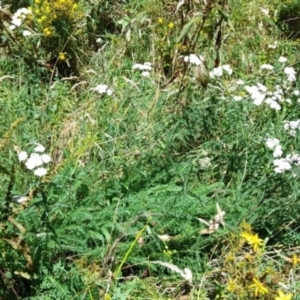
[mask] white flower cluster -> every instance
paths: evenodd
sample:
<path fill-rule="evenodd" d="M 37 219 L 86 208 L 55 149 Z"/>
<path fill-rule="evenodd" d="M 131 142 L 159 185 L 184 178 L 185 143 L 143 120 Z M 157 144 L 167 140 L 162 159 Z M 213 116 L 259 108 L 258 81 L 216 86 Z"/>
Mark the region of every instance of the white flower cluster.
<path fill-rule="evenodd" d="M 41 166 L 50 162 L 51 162 L 51 157 L 47 154 L 44 153 L 45 149 L 45 147 L 39 144 L 35 147 L 33 154 L 32 152 L 28 158 L 28 153 L 25 151 L 20 151 L 18 154 L 18 158 L 20 162 L 24 162 L 27 169 L 30 170 L 34 170 L 34 175 L 41 177 L 47 174 L 47 169 Z"/>
<path fill-rule="evenodd" d="M 284 158 L 281 157 L 283 152 L 282 153 L 282 148 L 278 139 L 276 138 L 268 138 L 266 141 L 266 146 L 271 149 L 274 149 L 273 156 L 278 158 L 273 161 L 274 168 L 274 172 L 277 173 L 283 173 L 286 171 L 291 170 L 293 165 L 297 166 L 298 168 L 300 165 L 300 155 L 298 154 L 289 154 Z"/>
<path fill-rule="evenodd" d="M 294 68 L 292 67 L 285 67 L 283 71 L 287 76 L 287 80 L 288 82 L 292 82 L 296 81 L 296 72 Z M 269 64 L 264 64 L 259 68 L 266 70 L 273 70 L 274 68 L 275 67 Z M 287 58 L 282 56 L 280 56 L 280 58 L 278 60 L 279 62 L 284 64 L 287 60 Z"/>
<path fill-rule="evenodd" d="M 287 80 L 290 82 L 292 82 L 296 81 L 296 72 L 294 68 L 292 67 L 287 67 L 284 69 L 284 73 L 288 76 Z"/>
<path fill-rule="evenodd" d="M 184 61 L 187 63 L 191 63 L 190 64 L 198 66 L 204 63 L 204 59 L 203 56 L 199 55 L 199 56 L 195 54 L 191 54 L 189 55 L 184 57 Z"/>
<path fill-rule="evenodd" d="M 280 144 L 280 141 L 276 138 L 268 138 L 266 141 L 266 146 L 269 148 L 274 150 L 273 155 L 273 157 L 281 157 L 283 152 L 282 153 L 282 148 Z"/>
<path fill-rule="evenodd" d="M 291 169 L 293 165 L 297 166 L 298 168 L 300 165 L 300 155 L 298 154 L 289 154 L 285 157 L 287 158 L 283 158 L 275 159 L 273 162 L 275 169 L 274 167 L 274 171 L 277 173 L 283 173 L 286 171 Z"/>
<path fill-rule="evenodd" d="M 296 135 L 296 130 L 299 129 L 300 129 L 300 119 L 292 121 L 285 121 L 284 124 L 284 129 L 288 131 L 290 135 L 295 137 Z"/>
<path fill-rule="evenodd" d="M 273 70 L 274 68 L 275 67 L 269 64 L 263 64 L 263 66 L 262 64 L 260 68 L 262 69 L 269 70 Z"/>
<path fill-rule="evenodd" d="M 270 49 L 274 49 L 278 48 L 278 43 L 276 40 L 274 43 L 269 45 L 268 48 Z"/>
<path fill-rule="evenodd" d="M 279 56 L 281 57 L 277 60 L 281 63 L 285 63 L 287 60 L 287 58 L 282 56 Z"/>
<path fill-rule="evenodd" d="M 98 85 L 94 88 L 90 89 L 93 90 L 99 93 L 100 94 L 106 94 L 110 96 L 113 94 L 113 90 L 108 87 L 108 86 L 104 84 L 100 84 Z"/>
<path fill-rule="evenodd" d="M 260 9 L 262 13 L 266 16 L 269 16 L 269 10 L 270 9 L 261 7 Z"/>
<path fill-rule="evenodd" d="M 149 77 L 150 76 L 150 72 L 152 69 L 152 64 L 149 62 L 145 62 L 144 64 L 140 64 L 138 63 L 133 65 L 133 70 L 139 70 L 141 71 L 141 75 L 145 77 Z"/>
<path fill-rule="evenodd" d="M 247 85 L 244 87 L 250 96 L 253 101 L 255 105 L 259 106 L 263 103 L 267 104 L 271 108 L 277 111 L 281 110 L 281 103 L 283 102 L 292 103 L 292 100 L 288 98 L 284 98 L 284 90 L 280 85 L 276 85 L 274 89 L 271 92 L 267 87 L 260 83 L 255 84 L 257 85 L 250 85 L 252 86 Z M 289 83 L 296 80 L 296 71 L 291 67 L 286 67 L 282 70 L 287 76 L 287 80 L 282 82 L 285 84 L 283 86 L 286 91 L 290 91 L 289 88 Z M 267 64 L 263 64 L 260 68 L 264 70 L 273 70 L 274 66 Z M 280 56 L 278 61 L 283 64 L 287 61 L 287 58 Z M 296 96 L 300 95 L 299 91 L 296 90 L 291 94 Z M 242 100 L 242 97 L 237 96 L 233 99 L 237 101 Z"/>
<path fill-rule="evenodd" d="M 27 17 L 27 15 L 32 13 L 31 10 L 30 10 L 26 8 L 20 8 L 14 13 L 12 17 L 11 24 L 9 27 L 10 31 L 11 30 L 17 29 L 16 28 L 21 26 Z M 32 33 L 28 30 L 24 30 L 23 32 L 23 36 L 30 36 Z"/>
<path fill-rule="evenodd" d="M 277 110 L 277 111 L 281 109 L 281 105 L 278 103 L 285 101 L 290 103 L 292 101 L 289 99 L 284 99 L 283 96 L 283 91 L 279 85 L 276 85 L 274 91 L 268 91 L 267 87 L 260 83 L 255 84 L 257 85 L 249 86 L 245 86 L 246 91 L 247 91 L 254 102 L 254 104 L 258 106 L 262 104 L 263 102 L 267 104 L 273 109 Z"/>
<path fill-rule="evenodd" d="M 218 66 L 218 67 L 213 69 L 209 74 L 211 78 L 214 78 L 223 76 L 224 72 L 224 71 L 229 75 L 231 75 L 233 71 L 231 67 L 228 65 L 220 65 L 222 66 Z"/>

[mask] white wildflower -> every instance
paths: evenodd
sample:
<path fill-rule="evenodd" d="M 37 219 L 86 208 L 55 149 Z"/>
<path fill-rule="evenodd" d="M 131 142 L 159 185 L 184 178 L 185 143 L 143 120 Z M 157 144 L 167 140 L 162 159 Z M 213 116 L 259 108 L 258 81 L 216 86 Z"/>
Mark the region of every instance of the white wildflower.
<path fill-rule="evenodd" d="M 287 159 L 283 158 L 279 159 L 275 159 L 273 162 L 274 166 L 275 166 L 274 171 L 277 173 L 284 173 L 286 171 L 291 169 L 292 167 L 290 163 Z"/>
<path fill-rule="evenodd" d="M 199 65 L 203 64 L 204 60 L 205 59 L 201 56 L 202 55 L 198 56 L 194 54 L 190 54 L 189 56 L 185 56 L 184 59 L 185 62 L 190 63 L 194 65 Z"/>
<path fill-rule="evenodd" d="M 31 13 L 31 10 L 26 8 L 21 8 L 17 10 L 14 15 L 15 16 L 17 17 L 22 16 L 24 17 L 24 14 L 26 17 L 26 15 Z"/>
<path fill-rule="evenodd" d="M 95 90 L 96 91 L 100 94 L 105 94 L 105 93 L 110 96 L 112 95 L 113 91 L 113 90 L 108 87 L 108 86 L 104 84 L 100 84 L 96 86 L 97 87 L 91 89 L 91 90 Z"/>
<path fill-rule="evenodd" d="M 260 83 L 258 83 L 256 84 L 260 91 L 265 92 L 267 91 L 267 87 Z"/>
<path fill-rule="evenodd" d="M 237 80 L 236 83 L 238 85 L 243 85 L 246 83 L 244 81 L 240 79 L 241 80 Z"/>
<path fill-rule="evenodd" d="M 259 68 L 269 70 L 273 70 L 274 67 L 272 65 L 268 64 L 264 64 Z"/>
<path fill-rule="evenodd" d="M 109 88 L 106 90 L 107 95 L 111 96 L 113 94 L 113 90 Z"/>
<path fill-rule="evenodd" d="M 300 155 L 298 154 L 288 154 L 286 158 L 289 162 L 295 164 L 296 166 L 300 166 Z"/>
<path fill-rule="evenodd" d="M 150 72 L 148 71 L 144 71 L 140 74 L 145 77 L 149 77 L 150 76 Z"/>
<path fill-rule="evenodd" d="M 210 167 L 211 167 L 211 159 L 209 157 L 205 157 L 200 159 L 199 158 L 198 163 L 201 168 L 206 168 L 206 169 Z"/>
<path fill-rule="evenodd" d="M 239 101 L 243 100 L 243 97 L 241 96 L 233 96 L 233 98 L 235 101 Z"/>
<path fill-rule="evenodd" d="M 263 92 L 259 90 L 258 86 L 245 86 L 246 91 L 250 94 L 250 96 L 254 102 L 254 104 L 258 106 L 261 105 L 265 98 L 266 94 Z"/>
<path fill-rule="evenodd" d="M 32 153 L 29 158 L 26 162 L 25 165 L 28 168 L 26 169 L 32 170 L 36 167 L 43 165 L 43 163 L 42 159 L 40 155 L 36 153 Z"/>
<path fill-rule="evenodd" d="M 134 64 L 132 68 L 135 69 L 141 69 L 143 65 L 138 63 L 139 64 Z"/>
<path fill-rule="evenodd" d="M 274 158 L 281 157 L 283 153 L 281 145 L 276 145 L 274 150 L 273 155 Z"/>
<path fill-rule="evenodd" d="M 27 152 L 26 151 L 22 151 L 18 153 L 18 158 L 20 162 L 23 161 L 27 160 L 28 156 Z"/>
<path fill-rule="evenodd" d="M 266 142 L 266 146 L 271 149 L 273 149 L 277 146 L 280 145 L 280 141 L 276 138 L 267 138 Z"/>
<path fill-rule="evenodd" d="M 286 102 L 290 104 L 292 104 L 292 100 L 288 98 L 286 98 L 285 101 Z"/>
<path fill-rule="evenodd" d="M 42 153 L 41 158 L 44 164 L 45 162 L 45 164 L 51 162 L 52 159 L 51 158 L 48 154 L 43 154 Z"/>
<path fill-rule="evenodd" d="M 217 67 L 212 70 L 209 74 L 211 78 L 220 77 L 222 76 L 224 72 L 222 71 L 224 71 L 230 75 L 231 75 L 233 71 L 231 67 L 227 64 L 228 65 L 222 65 Z"/>
<path fill-rule="evenodd" d="M 288 81 L 292 82 L 296 80 L 296 72 L 294 68 L 292 67 L 287 67 L 284 69 L 284 73 L 288 76 Z"/>
<path fill-rule="evenodd" d="M 231 67 L 228 65 L 224 65 L 223 64 L 222 69 L 228 73 L 230 75 L 231 75 L 233 71 Z"/>
<path fill-rule="evenodd" d="M 285 63 L 287 60 L 288 59 L 282 56 L 279 56 L 281 57 L 277 60 L 280 61 L 278 62 Z"/>
<path fill-rule="evenodd" d="M 14 17 L 13 17 L 11 21 L 11 24 L 17 27 L 21 26 L 22 22 L 22 20 L 18 18 Z"/>
<path fill-rule="evenodd" d="M 269 105 L 270 107 L 271 108 L 276 110 L 277 111 L 281 110 L 281 108 L 280 104 L 276 101 L 276 97 L 273 96 L 272 98 L 267 98 L 265 101 L 265 103 Z"/>
<path fill-rule="evenodd" d="M 267 8 L 263 8 L 261 7 L 260 9 L 263 14 L 267 16 L 269 16 L 269 9 Z"/>
<path fill-rule="evenodd" d="M 39 177 L 43 176 L 47 174 L 47 169 L 40 167 L 41 168 L 37 168 L 34 172 L 34 176 L 35 175 Z"/>
<path fill-rule="evenodd" d="M 276 49 L 278 46 L 278 42 L 276 41 L 275 40 L 274 44 L 271 44 L 267 47 L 270 49 Z"/>
<path fill-rule="evenodd" d="M 293 90 L 293 95 L 298 96 L 299 96 L 300 92 L 299 90 L 295 90 L 294 92 Z"/>
<path fill-rule="evenodd" d="M 151 63 L 147 62 L 143 64 L 139 64 L 139 63 L 134 65 L 133 68 L 134 69 L 138 69 L 142 71 L 151 71 L 152 69 Z"/>
<path fill-rule="evenodd" d="M 295 137 L 296 135 L 296 130 L 299 129 L 300 129 L 300 120 L 298 119 L 299 120 L 291 121 L 285 121 L 284 124 L 284 129 L 288 131 L 290 135 Z"/>
<path fill-rule="evenodd" d="M 30 31 L 26 30 L 24 30 L 22 34 L 24 37 L 32 35 L 32 33 Z"/>
<path fill-rule="evenodd" d="M 220 66 L 216 68 L 214 68 L 211 72 L 210 70 L 209 74 L 211 78 L 220 77 L 223 75 L 223 70 L 221 66 Z"/>
<path fill-rule="evenodd" d="M 108 87 L 107 85 L 99 84 L 101 85 L 97 85 L 94 89 L 95 90 L 99 93 L 102 94 L 107 92 L 105 91 L 109 88 Z"/>
<path fill-rule="evenodd" d="M 45 151 L 45 147 L 43 145 L 39 144 L 38 143 L 37 147 L 34 148 L 34 151 L 37 152 L 43 153 Z"/>

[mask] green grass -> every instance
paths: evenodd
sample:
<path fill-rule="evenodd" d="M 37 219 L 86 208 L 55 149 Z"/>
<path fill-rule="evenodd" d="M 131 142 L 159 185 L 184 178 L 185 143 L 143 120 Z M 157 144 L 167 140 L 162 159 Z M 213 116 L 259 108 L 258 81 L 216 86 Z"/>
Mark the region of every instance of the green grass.
<path fill-rule="evenodd" d="M 285 66 L 293 66 L 298 71 L 299 51 L 298 41 L 288 38 L 287 28 L 281 32 L 279 13 L 281 7 L 288 11 L 295 3 L 276 1 L 220 1 L 214 6 L 206 5 L 204 1 L 190 2 L 181 7 L 169 1 L 146 0 L 110 3 L 95 1 L 79 3 L 84 14 L 75 16 L 71 27 L 58 28 L 51 44 L 43 35 L 41 26 L 34 22 L 26 24 L 37 34 L 26 38 L 19 31 L 13 39 L 0 19 L 0 35 L 4 45 L 0 49 L 0 197 L 1 212 L 0 217 L 0 299 L 7 299 L 248 299 L 292 299 L 278 297 L 279 290 L 299 300 L 299 228 L 298 224 L 299 170 L 297 166 L 281 174 L 274 172 L 273 151 L 266 146 L 266 138 L 279 138 L 284 155 L 297 154 L 299 138 L 290 136 L 283 126 L 284 122 L 299 119 L 298 96 L 292 93 L 299 88 L 298 78 L 292 83 L 286 82 Z M 193 80 L 193 66 L 184 63 L 182 57 L 191 53 L 202 54 L 210 72 L 220 58 L 219 65 L 230 64 L 234 73 L 211 80 L 206 90 Z M 241 79 L 249 86 L 262 83 L 272 92 L 278 84 L 290 102 L 279 102 L 281 109 L 277 111 L 265 103 L 257 107 L 244 87 L 235 83 Z M 39 178 L 18 159 L 18 151 L 23 150 L 32 153 L 37 144 L 42 144 L 53 160 L 47 165 L 48 175 Z M 133 65 L 149 61 L 152 65 L 150 77 L 144 77 Z M 245 232 L 260 239 L 258 250 L 240 235 Z M 100 94 L 93 90 L 98 84 L 105 84 L 114 91 L 112 95 Z M 191 270 L 193 281 L 188 280 L 174 268 Z M 70 66 L 55 57 L 61 52 L 66 52 Z M 224 213 L 224 226 L 217 219 L 217 204 Z M 64 77 L 65 72 L 75 72 L 80 69 L 77 79 Z M 265 295 L 254 284 L 258 279 L 268 291 Z M 204 221 L 219 225 L 208 234 L 202 233 L 210 227 Z M 274 65 L 273 71 L 259 69 L 262 64 Z M 27 200 L 21 204 L 13 200 L 18 196 L 26 196 Z M 289 59 L 285 64 L 278 62 L 280 55 Z M 262 12 L 261 8 L 269 8 L 269 17 Z M 242 96 L 243 100 L 235 101 L 233 96 Z M 270 48 L 277 41 L 278 48 Z"/>

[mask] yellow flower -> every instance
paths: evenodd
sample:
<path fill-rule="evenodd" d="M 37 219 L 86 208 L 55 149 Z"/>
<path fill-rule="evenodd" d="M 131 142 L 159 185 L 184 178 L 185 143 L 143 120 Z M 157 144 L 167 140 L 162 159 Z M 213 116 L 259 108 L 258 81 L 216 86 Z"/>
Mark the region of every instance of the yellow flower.
<path fill-rule="evenodd" d="M 43 33 L 46 37 L 50 37 L 52 34 L 52 32 L 50 28 L 44 28 Z"/>
<path fill-rule="evenodd" d="M 258 279 L 254 278 L 253 279 L 253 280 L 254 283 L 248 287 L 250 288 L 254 288 L 255 290 L 255 297 L 258 297 L 256 296 L 267 294 L 269 291 L 268 290 Z"/>
<path fill-rule="evenodd" d="M 62 61 L 66 60 L 66 57 L 64 53 L 62 52 L 60 52 L 58 58 L 60 58 L 58 59 Z"/>
<path fill-rule="evenodd" d="M 173 29 L 175 25 L 174 24 L 173 22 L 170 22 L 168 25 L 169 28 L 172 29 Z"/>
<path fill-rule="evenodd" d="M 277 298 L 276 296 L 274 300 L 291 300 L 293 295 L 291 294 L 285 294 L 280 290 L 279 289 L 278 294 Z"/>
<path fill-rule="evenodd" d="M 45 12 L 49 14 L 51 11 L 51 10 L 50 6 L 46 6 L 45 8 Z"/>
<path fill-rule="evenodd" d="M 236 280 L 230 279 L 228 283 L 227 284 L 227 289 L 228 291 L 233 293 L 236 289 L 237 287 L 237 285 L 235 281 Z"/>
<path fill-rule="evenodd" d="M 159 24 L 163 24 L 164 21 L 163 18 L 158 18 L 158 22 Z"/>
<path fill-rule="evenodd" d="M 241 235 L 241 237 L 245 239 L 248 244 L 252 246 L 254 251 L 256 252 L 257 251 L 259 246 L 263 244 L 263 240 L 258 237 L 258 234 L 254 234 L 256 235 L 247 232 L 243 232 Z"/>
<path fill-rule="evenodd" d="M 293 266 L 293 269 L 300 261 L 300 260 L 297 255 L 298 254 L 294 254 L 291 260 L 291 262 Z"/>

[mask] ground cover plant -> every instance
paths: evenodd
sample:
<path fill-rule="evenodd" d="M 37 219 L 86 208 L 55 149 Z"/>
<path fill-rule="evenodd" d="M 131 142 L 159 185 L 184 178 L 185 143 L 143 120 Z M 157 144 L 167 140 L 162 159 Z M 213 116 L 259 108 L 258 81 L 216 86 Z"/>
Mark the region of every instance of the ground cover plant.
<path fill-rule="evenodd" d="M 0 121 L 0 299 L 272 299 L 277 300 L 300 299 L 299 268 L 300 257 L 299 242 L 299 132 L 300 124 L 299 47 L 297 37 L 297 22 L 289 22 L 291 17 L 296 18 L 297 1 L 244 1 L 238 0 L 200 1 L 101 1 L 50 0 L 14 1 L 7 0 L 0 3 L 0 101 L 2 117 Z"/>

